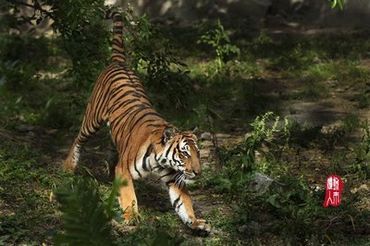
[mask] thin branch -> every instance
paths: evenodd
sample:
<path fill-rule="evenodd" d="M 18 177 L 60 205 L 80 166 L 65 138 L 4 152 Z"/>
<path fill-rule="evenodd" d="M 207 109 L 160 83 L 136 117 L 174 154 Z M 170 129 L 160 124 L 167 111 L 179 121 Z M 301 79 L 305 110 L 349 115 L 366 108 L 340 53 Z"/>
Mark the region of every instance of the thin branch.
<path fill-rule="evenodd" d="M 25 2 L 12 0 L 5 0 L 8 2 L 12 4 L 19 5 L 27 7 L 32 8 L 39 11 L 46 16 L 52 19 L 54 19 L 54 15 L 53 17 L 52 12 L 50 12 L 42 8 L 40 4 L 37 0 L 34 0 L 34 4 L 33 5 Z"/>

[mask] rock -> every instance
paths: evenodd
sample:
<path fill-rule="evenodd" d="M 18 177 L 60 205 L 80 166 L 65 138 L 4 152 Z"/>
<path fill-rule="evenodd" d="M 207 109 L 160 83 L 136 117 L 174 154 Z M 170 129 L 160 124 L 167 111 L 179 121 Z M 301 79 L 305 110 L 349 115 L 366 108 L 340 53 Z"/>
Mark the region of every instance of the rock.
<path fill-rule="evenodd" d="M 201 142 L 201 146 L 202 150 L 204 148 L 213 148 L 214 147 L 212 142 L 210 141 L 206 140 Z"/>
<path fill-rule="evenodd" d="M 254 177 L 249 184 L 248 189 L 251 191 L 255 192 L 260 195 L 266 192 L 271 184 L 274 180 L 266 175 L 265 175 L 261 173 L 255 173 Z"/>
<path fill-rule="evenodd" d="M 201 149 L 200 151 L 200 155 L 201 159 L 205 158 L 209 158 L 210 154 L 210 149 Z"/>
<path fill-rule="evenodd" d="M 35 127 L 31 125 L 19 124 L 21 125 L 18 125 L 14 128 L 17 130 L 21 132 L 26 132 L 35 130 Z"/>
<path fill-rule="evenodd" d="M 212 134 L 209 132 L 203 132 L 200 137 L 200 140 L 211 140 L 212 138 Z"/>
<path fill-rule="evenodd" d="M 261 225 L 258 223 L 254 221 L 250 221 L 249 223 L 241 226 L 238 229 L 239 232 L 242 233 L 249 235 L 259 235 L 261 231 Z"/>
<path fill-rule="evenodd" d="M 220 133 L 216 133 L 215 135 L 218 140 L 220 141 L 231 138 L 232 136 L 230 134 Z"/>
<path fill-rule="evenodd" d="M 361 192 L 368 192 L 369 190 L 369 186 L 368 188 L 367 184 L 363 184 L 358 187 L 351 189 L 351 193 L 356 194 L 354 193 Z"/>

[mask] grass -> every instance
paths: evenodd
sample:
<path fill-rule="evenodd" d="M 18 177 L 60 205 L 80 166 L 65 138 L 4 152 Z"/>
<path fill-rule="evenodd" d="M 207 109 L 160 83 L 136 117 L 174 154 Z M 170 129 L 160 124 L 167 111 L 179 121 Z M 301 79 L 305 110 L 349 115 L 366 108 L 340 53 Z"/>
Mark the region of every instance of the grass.
<path fill-rule="evenodd" d="M 224 132 L 246 137 L 245 141 L 230 148 L 220 150 L 221 169 L 216 169 L 213 161 L 204 171 L 203 177 L 192 189 L 196 203 L 200 204 L 197 210 L 214 226 L 214 232 L 209 238 L 200 238 L 184 227 L 170 206 L 167 193 L 151 182 L 142 181 L 135 183 L 142 219 L 132 231 L 113 228 L 113 238 L 117 244 L 129 244 L 140 242 L 145 245 L 172 244 L 192 245 L 265 244 L 342 244 L 363 245 L 369 238 L 369 209 L 365 191 L 351 192 L 369 181 L 369 138 L 368 127 L 359 113 L 368 110 L 369 100 L 368 84 L 370 72 L 363 62 L 369 58 L 366 52 L 370 46 L 367 35 L 359 35 L 271 37 L 265 32 L 254 38 L 230 36 L 230 44 L 239 47 L 240 54 L 227 61 L 217 60 L 214 53 L 198 44 L 202 30 L 187 30 L 183 32 L 176 29 L 168 35 L 175 44 L 185 44 L 175 46 L 180 57 L 187 65 L 186 83 L 192 86 L 185 95 L 180 94 L 185 105 L 177 107 L 165 101 L 177 90 L 161 94 L 156 90 L 149 89 L 150 96 L 165 118 L 181 128 L 188 129 L 196 127 L 201 131 Z M 59 164 L 77 131 L 90 89 L 78 87 L 68 71 L 70 63 L 56 43 L 47 43 L 53 52 L 45 54 L 51 71 L 38 63 L 33 66 L 31 61 L 10 52 L 11 58 L 21 60 L 17 67 L 5 66 L 6 57 L 1 57 L 1 70 L 6 78 L 0 79 L 0 98 L 2 103 L 0 117 L 0 244 L 51 244 L 55 235 L 63 230 L 60 207 L 51 194 L 74 178 L 60 171 Z M 292 107 L 300 103 L 319 103 L 328 101 L 348 113 L 337 115 L 335 121 L 315 125 L 279 119 L 276 130 L 268 132 L 274 121 L 273 117 L 254 128 L 249 124 L 259 115 L 261 119 L 265 112 L 272 111 L 282 116 L 287 106 Z M 89 168 L 98 181 L 98 188 L 103 202 L 110 193 L 112 180 L 106 172 L 104 162 L 107 157 L 108 132 L 104 130 L 86 149 L 81 163 Z M 340 208 L 322 209 L 324 179 L 330 172 L 336 172 L 346 180 L 343 204 Z M 246 189 L 257 172 L 271 177 L 274 181 L 262 195 Z M 116 204 L 114 208 L 116 220 L 120 221 L 120 210 Z M 28 45 L 18 41 L 15 49 Z M 39 76 L 50 73 L 58 76 Z"/>
<path fill-rule="evenodd" d="M 44 242 L 49 242 L 53 236 L 55 228 L 59 228 L 59 218 L 56 203 L 51 200 L 54 187 L 58 184 L 64 175 L 55 164 L 50 164 L 41 159 L 41 154 L 28 146 L 24 146 L 7 141 L 1 145 L 0 152 L 0 173 L 1 179 L 0 183 L 1 191 L 1 208 L 0 241 L 7 243 L 17 244 L 26 242 L 30 244 Z"/>

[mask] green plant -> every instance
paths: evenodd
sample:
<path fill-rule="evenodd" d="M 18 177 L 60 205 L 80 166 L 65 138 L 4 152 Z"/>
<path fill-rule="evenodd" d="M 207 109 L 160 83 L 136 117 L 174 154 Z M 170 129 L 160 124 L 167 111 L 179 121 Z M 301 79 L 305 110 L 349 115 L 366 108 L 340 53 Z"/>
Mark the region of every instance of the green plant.
<path fill-rule="evenodd" d="M 279 124 L 280 117 L 275 115 L 271 112 L 267 112 L 261 116 L 257 116 L 254 121 L 250 124 L 252 128 L 251 132 L 245 138 L 244 142 L 229 150 L 221 149 L 220 154 L 220 160 L 224 171 L 219 175 L 212 176 L 207 182 L 221 192 L 228 192 L 233 195 L 238 194 L 244 196 L 245 192 L 249 193 L 245 189 L 257 171 L 265 170 L 267 163 L 275 162 L 274 158 L 268 151 L 264 150 L 267 145 L 278 146 L 282 149 L 289 136 L 288 119 L 284 120 L 283 125 Z M 256 155 L 257 153 L 263 157 L 257 160 Z M 281 142 L 282 139 L 284 142 L 283 146 L 280 146 L 279 141 Z M 268 157 L 267 161 L 262 158 Z"/>
<path fill-rule="evenodd" d="M 88 88 L 95 80 L 98 74 L 107 62 L 110 44 L 109 39 L 110 35 L 104 21 L 105 9 L 104 0 L 90 0 L 86 1 L 80 0 L 74 1 L 70 0 L 66 1 L 40 0 L 36 0 L 31 3 L 26 3 L 22 1 L 12 1 L 8 0 L 5 6 L 9 13 L 13 13 L 12 17 L 21 23 L 23 22 L 32 23 L 36 25 L 40 24 L 42 20 L 46 19 L 53 20 L 52 26 L 56 32 L 60 33 L 59 44 L 68 55 L 72 62 L 72 73 L 75 79 L 75 84 L 77 88 Z M 28 57 L 32 57 L 33 61 L 38 61 L 44 65 L 44 59 L 38 59 L 29 53 L 30 49 L 25 52 L 17 52 L 20 54 L 27 54 Z M 19 10 L 20 6 L 32 10 L 22 12 Z"/>
<path fill-rule="evenodd" d="M 331 2 L 331 7 L 334 8 L 340 8 L 338 9 L 343 10 L 344 6 L 344 0 L 329 0 L 330 4 Z"/>
<path fill-rule="evenodd" d="M 237 162 L 241 164 L 236 168 L 240 168 L 244 172 L 249 171 L 256 170 L 257 166 L 256 159 L 256 151 L 262 151 L 261 148 L 263 143 L 272 143 L 274 137 L 281 133 L 286 134 L 287 127 L 279 128 L 279 123 L 280 117 L 275 115 L 271 112 L 267 112 L 261 116 L 257 116 L 254 121 L 250 124 L 252 128 L 251 133 L 247 135 L 245 140 L 242 144 L 232 151 L 237 154 L 240 158 Z M 288 121 L 284 120 L 284 125 L 288 124 Z"/>
<path fill-rule="evenodd" d="M 77 87 L 88 87 L 94 82 L 106 63 L 109 56 L 110 38 L 110 34 L 104 20 L 105 13 L 104 0 L 70 0 L 66 1 L 45 1 L 52 6 L 52 14 L 54 21 L 53 26 L 56 31 L 60 33 L 61 37 L 61 45 L 71 59 L 73 68 L 72 73 L 75 77 L 75 82 Z"/>
<path fill-rule="evenodd" d="M 102 201 L 98 188 L 97 182 L 91 178 L 87 177 L 75 177 L 70 183 L 66 184 L 55 192 L 56 198 L 60 205 L 60 209 L 62 213 L 63 229 L 63 233 L 59 233 L 55 239 L 56 244 L 78 245 L 82 244 L 95 245 L 113 245 L 112 229 L 111 220 L 114 217 L 113 208 L 114 203 L 118 195 L 119 187 L 125 184 L 120 180 L 116 179 L 113 183 L 113 187 L 111 193 L 106 201 Z"/>
<path fill-rule="evenodd" d="M 185 65 L 180 57 L 176 53 L 172 41 L 165 36 L 158 26 L 152 24 L 146 15 L 138 16 L 134 14 L 132 9 L 128 8 L 124 13 L 125 26 L 127 30 L 125 37 L 127 48 L 127 54 L 132 66 L 137 72 L 142 74 L 145 85 L 148 90 L 153 93 L 154 100 L 159 108 L 167 108 L 170 106 L 176 109 L 181 108 L 186 110 L 189 100 L 189 94 L 193 93 L 190 79 Z"/>
<path fill-rule="evenodd" d="M 353 150 L 355 155 L 354 156 L 354 160 L 351 167 L 351 171 L 358 174 L 365 180 L 367 180 L 370 176 L 370 127 L 368 122 L 366 121 L 367 122 L 362 122 L 360 125 L 363 135 L 362 135 L 360 143 L 356 146 L 355 146 Z"/>
<path fill-rule="evenodd" d="M 197 42 L 199 44 L 204 44 L 209 46 L 213 49 L 216 54 L 216 59 L 215 57 L 216 65 L 216 74 L 221 71 L 225 63 L 232 57 L 240 55 L 240 50 L 237 46 L 232 44 L 228 35 L 220 21 L 221 20 L 217 20 L 216 25 L 210 30 L 203 34 Z"/>
<path fill-rule="evenodd" d="M 14 35 L 2 35 L 0 37 L 0 79 L 4 85 L 9 89 L 15 90 L 19 90 L 19 87 L 27 87 L 29 82 L 35 80 L 34 76 L 45 66 L 45 62 L 51 53 L 49 46 L 51 42 L 42 37 L 36 38 L 26 35 L 22 36 Z"/>

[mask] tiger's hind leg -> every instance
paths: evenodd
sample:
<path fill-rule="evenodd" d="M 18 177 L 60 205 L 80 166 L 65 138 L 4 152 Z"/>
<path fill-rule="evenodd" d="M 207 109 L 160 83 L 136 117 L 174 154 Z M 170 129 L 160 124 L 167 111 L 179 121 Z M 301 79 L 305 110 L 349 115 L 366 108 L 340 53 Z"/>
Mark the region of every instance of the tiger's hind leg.
<path fill-rule="evenodd" d="M 99 117 L 95 117 L 94 112 L 92 112 L 93 108 L 93 106 L 89 103 L 86 110 L 80 130 L 71 147 L 69 151 L 68 155 L 63 164 L 63 169 L 66 171 L 71 171 L 71 172 L 75 171 L 80 155 L 80 149 L 83 143 L 99 129 L 103 120 L 101 119 L 100 121 Z"/>

